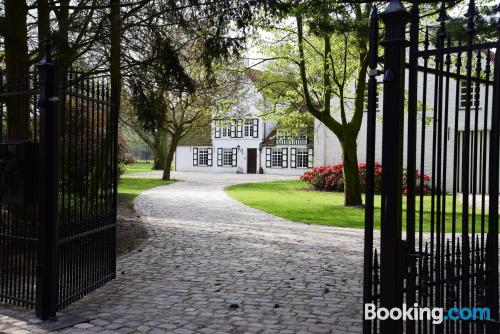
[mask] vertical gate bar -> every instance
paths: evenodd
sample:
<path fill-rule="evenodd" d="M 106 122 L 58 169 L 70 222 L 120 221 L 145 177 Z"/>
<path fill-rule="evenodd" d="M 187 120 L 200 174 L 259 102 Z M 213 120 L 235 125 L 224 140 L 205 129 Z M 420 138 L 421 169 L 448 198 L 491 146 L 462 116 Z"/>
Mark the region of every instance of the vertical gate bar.
<path fill-rule="evenodd" d="M 424 248 L 424 236 L 423 232 L 424 226 L 424 186 L 425 162 L 426 130 L 427 108 L 427 99 L 428 75 L 427 71 L 429 59 L 429 56 L 424 55 L 423 60 L 423 77 L 422 110 L 421 131 L 420 154 L 420 173 L 419 196 L 419 253 L 423 254 L 424 258 L 421 258 L 419 262 L 419 271 L 418 280 L 419 286 L 423 286 L 424 282 L 422 273 L 424 269 L 424 263 L 427 259 L 427 243 L 425 243 L 425 251 Z M 419 290 L 419 296 L 418 301 L 420 305 L 425 306 L 427 305 L 427 298 L 422 290 Z M 430 45 L 429 36 L 429 30 L 427 26 L 425 33 L 424 44 L 424 50 L 428 50 Z M 427 327 L 425 322 L 421 321 L 418 324 L 419 333 L 427 333 Z"/>
<path fill-rule="evenodd" d="M 477 246 L 476 241 L 476 210 L 477 208 L 476 199 L 478 188 L 477 186 L 478 182 L 477 178 L 478 176 L 478 150 L 479 138 L 478 140 L 479 129 L 478 125 L 479 119 L 480 80 L 481 74 L 481 60 L 482 62 L 481 54 L 482 50 L 478 50 L 476 57 L 476 69 L 473 92 L 474 94 L 474 116 L 473 145 L 473 171 L 472 175 L 473 179 L 472 200 L 472 215 L 471 238 L 471 249 L 472 253 L 471 258 L 471 267 L 476 275 L 478 272 L 476 257 L 474 256 L 474 252 Z M 476 307 L 477 299 L 476 292 L 477 276 L 471 276 L 471 305 Z M 477 330 L 477 322 L 475 326 Z"/>
<path fill-rule="evenodd" d="M 448 191 L 447 192 L 448 169 L 448 152 L 449 130 L 449 118 L 450 96 L 450 82 L 451 60 L 451 54 L 447 51 L 444 63 L 446 70 L 445 86 L 446 88 L 445 92 L 444 113 L 444 121 L 443 128 L 444 132 L 443 137 L 443 169 L 442 186 L 443 194 L 442 198 L 441 221 L 441 229 L 442 233 L 441 238 L 441 242 L 442 248 L 441 253 L 443 257 L 442 261 L 441 274 L 442 280 L 448 279 L 447 270 L 445 270 L 451 266 L 451 257 L 449 240 L 446 236 L 447 229 L 446 212 L 447 214 L 446 206 L 447 200 L 446 202 Z M 445 285 L 442 283 L 441 290 L 442 288 L 441 294 L 443 297 L 443 306 L 449 305 L 448 296 L 447 294 L 445 303 Z M 447 42 L 447 47 L 451 48 L 451 37 L 448 33 Z"/>
<path fill-rule="evenodd" d="M 459 168 L 460 160 L 459 162 L 460 142 L 460 138 L 458 129 L 460 106 L 460 80 L 457 78 L 455 86 L 455 112 L 454 129 L 453 166 L 453 175 L 452 198 L 452 238 L 451 253 L 452 259 L 451 259 L 454 269 L 456 264 L 456 231 L 457 209 L 457 196 L 459 177 Z M 462 65 L 462 53 L 458 51 L 455 63 L 456 70 L 456 74 L 460 77 Z M 458 46 L 461 47 L 461 42 L 459 39 Z M 456 270 L 453 275 L 457 276 Z"/>
<path fill-rule="evenodd" d="M 412 6 L 411 13 L 409 66 L 408 103 L 408 149 L 407 172 L 407 194 L 406 239 L 408 243 L 408 249 L 410 253 L 415 254 L 415 217 L 416 195 L 416 163 L 417 127 L 418 89 L 418 74 L 419 20 L 419 5 L 416 1 Z M 413 305 L 416 301 L 416 275 L 417 277 L 416 262 L 417 258 L 413 256 L 408 258 L 409 268 L 409 276 L 407 280 L 406 304 Z M 406 327 L 407 333 L 411 334 L 415 333 L 415 321 L 406 321 Z"/>
<path fill-rule="evenodd" d="M 369 55 L 368 107 L 367 108 L 368 115 L 367 124 L 367 134 L 366 183 L 365 215 L 364 254 L 364 283 L 363 300 L 365 304 L 373 302 L 372 288 L 373 280 L 372 275 L 374 219 L 374 179 L 375 157 L 376 121 L 377 78 L 376 80 L 377 70 L 378 47 L 379 39 L 379 31 L 378 14 L 376 6 L 373 6 L 370 18 Z M 372 323 L 370 320 L 366 320 L 363 314 L 363 334 L 371 334 Z"/>
<path fill-rule="evenodd" d="M 483 123 L 482 152 L 482 177 L 481 212 L 481 247 L 482 253 L 481 255 L 483 259 L 485 255 L 485 220 L 486 208 L 487 180 L 487 162 L 488 134 L 489 104 L 489 98 L 491 82 L 490 83 L 491 69 L 491 51 L 488 49 L 487 51 L 485 73 L 486 80 L 487 82 L 485 86 L 484 113 Z"/>
<path fill-rule="evenodd" d="M 435 265 L 436 277 L 435 291 L 436 297 L 433 307 L 444 307 L 442 290 L 443 280 L 442 272 L 443 265 L 442 236 L 445 232 L 442 230 L 441 209 L 443 191 L 442 186 L 442 175 L 443 171 L 442 167 L 443 139 L 443 109 L 444 79 L 443 75 L 444 69 L 444 56 L 443 52 L 439 52 L 436 61 L 436 68 L 438 71 L 436 75 L 436 81 L 437 85 L 434 89 L 437 108 L 435 111 L 434 128 L 435 133 L 433 135 L 435 139 L 433 145 L 435 152 L 433 159 L 433 164 L 434 168 L 433 173 L 434 186 L 437 188 L 432 193 L 436 195 L 435 210 L 435 248 L 436 252 L 434 261 Z M 438 17 L 439 27 L 437 33 L 437 50 L 443 51 L 446 35 L 446 11 L 445 2 L 441 2 L 440 12 Z M 436 326 L 436 333 L 443 333 L 443 324 Z M 432 244 L 433 238 L 431 238 L 431 246 Z M 432 212 L 434 218 L 434 210 Z"/>
<path fill-rule="evenodd" d="M 476 10 L 474 0 L 470 0 L 467 15 L 468 20 L 467 25 L 467 43 L 466 80 L 466 103 L 464 123 L 464 130 L 462 150 L 463 150 L 462 159 L 462 195 L 463 197 L 462 222 L 462 283 L 461 307 L 470 307 L 470 254 L 469 231 L 469 175 L 470 171 L 469 167 L 470 159 L 470 141 L 471 137 L 470 133 L 471 109 L 472 83 L 472 58 L 473 56 L 471 46 L 473 45 L 473 41 L 475 30 L 475 20 Z M 463 333 L 468 333 L 470 329 L 470 323 L 462 320 L 461 327 Z"/>
<path fill-rule="evenodd" d="M 112 253 L 112 265 L 113 277 L 115 277 L 116 269 L 116 231 L 117 197 L 117 187 L 118 177 L 117 173 L 118 143 L 118 126 L 120 107 L 122 78 L 121 71 L 121 33 L 122 21 L 120 13 L 120 0 L 111 0 L 111 35 L 113 35 L 111 49 L 111 66 L 110 71 L 111 73 L 112 97 L 111 101 L 113 110 L 113 124 L 115 136 L 114 141 L 114 149 L 115 151 L 113 165 L 113 208 L 112 217 L 114 226 L 112 229 L 113 248 Z"/>
<path fill-rule="evenodd" d="M 384 167 L 382 179 L 382 202 L 381 243 L 381 306 L 389 308 L 396 307 L 401 307 L 403 298 L 403 279 L 406 268 L 404 268 L 404 254 L 401 237 L 402 231 L 402 180 L 404 116 L 405 62 L 406 45 L 405 34 L 406 25 L 410 18 L 410 15 L 399 0 L 392 0 L 385 11 L 380 16 L 386 26 L 385 38 L 383 42 L 384 49 L 384 89 L 382 162 Z M 386 320 L 381 322 L 381 334 L 393 334 L 402 333 L 403 325 L 402 320 Z"/>
<path fill-rule="evenodd" d="M 489 153 L 489 209 L 488 230 L 486 246 L 486 281 L 486 306 L 490 308 L 491 318 L 497 321 L 499 320 L 499 277 L 498 268 L 499 264 L 498 255 L 498 215 L 499 193 L 499 155 L 500 137 L 499 133 L 500 129 L 500 61 L 500 57 L 496 56 L 494 64 L 494 92 L 491 122 L 490 155 Z M 488 334 L 493 334 L 498 332 L 498 325 L 493 323 L 489 322 L 486 327 Z M 496 25 L 497 35 L 497 43 L 496 52 L 500 51 L 500 19 Z M 497 10 L 500 10 L 500 5 Z"/>
<path fill-rule="evenodd" d="M 37 315 L 44 320 L 56 316 L 58 273 L 57 246 L 58 238 L 57 226 L 58 178 L 58 104 L 59 96 L 54 63 L 50 56 L 50 50 L 48 44 L 40 63 L 37 65 L 40 71 L 40 152 L 40 193 L 39 200 L 40 238 L 39 261 L 38 269 L 39 277 L 37 287 Z"/>

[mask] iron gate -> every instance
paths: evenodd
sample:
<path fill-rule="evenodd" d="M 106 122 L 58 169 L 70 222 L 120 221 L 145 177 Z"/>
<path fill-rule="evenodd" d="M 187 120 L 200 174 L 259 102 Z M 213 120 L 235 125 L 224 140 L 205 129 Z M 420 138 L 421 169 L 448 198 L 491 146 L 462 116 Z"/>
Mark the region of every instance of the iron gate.
<path fill-rule="evenodd" d="M 59 74 L 47 48 L 41 62 L 27 74 L 0 76 L 0 301 L 26 307 L 35 308 L 39 317 L 45 319 L 56 316 L 56 312 L 107 282 L 115 277 L 116 263 L 115 227 L 116 223 L 117 147 L 117 110 L 113 106 L 109 84 L 106 78 L 95 78 L 71 69 L 65 74 Z"/>
<path fill-rule="evenodd" d="M 447 30 L 447 3 L 443 1 L 435 24 L 420 26 L 426 20 L 420 17 L 418 2 L 414 2 L 409 13 L 398 0 L 393 0 L 380 16 L 375 8 L 371 16 L 369 85 L 367 129 L 367 184 L 365 226 L 364 302 L 391 309 L 405 304 L 409 307 L 440 307 L 446 311 L 464 307 L 474 308 L 489 307 L 491 320 L 479 319 L 472 321 L 446 319 L 439 325 L 426 320 L 364 320 L 364 333 L 499 333 L 498 248 L 499 148 L 500 105 L 500 57 L 495 56 L 500 46 L 500 39 L 489 42 L 480 42 L 476 33 L 477 10 L 474 1 L 469 1 L 467 15 L 467 37 L 463 40 L 451 37 Z M 377 136 L 382 136 L 382 187 L 379 218 L 378 198 L 374 192 L 376 152 L 375 145 Z M 382 125 L 376 122 L 377 79 L 383 84 L 383 110 Z M 379 15 L 385 24 L 384 39 L 379 42 Z M 380 238 L 374 234 L 374 222 L 381 218 Z M 384 57 L 378 58 L 379 43 L 384 50 Z"/>

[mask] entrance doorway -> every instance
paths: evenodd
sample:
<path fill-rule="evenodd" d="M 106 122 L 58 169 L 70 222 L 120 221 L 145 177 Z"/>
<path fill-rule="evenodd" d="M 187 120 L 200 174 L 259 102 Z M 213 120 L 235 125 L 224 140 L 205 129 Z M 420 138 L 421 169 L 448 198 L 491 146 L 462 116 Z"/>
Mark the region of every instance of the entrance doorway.
<path fill-rule="evenodd" d="M 250 174 L 256 174 L 257 170 L 257 149 L 253 148 L 249 148 L 248 150 L 247 148 L 247 173 Z"/>

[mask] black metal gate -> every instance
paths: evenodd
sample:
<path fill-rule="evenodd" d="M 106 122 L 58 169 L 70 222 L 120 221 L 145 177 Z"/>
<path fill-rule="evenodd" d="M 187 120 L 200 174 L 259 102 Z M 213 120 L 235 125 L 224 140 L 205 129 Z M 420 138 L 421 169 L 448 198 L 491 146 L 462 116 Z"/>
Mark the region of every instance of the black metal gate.
<path fill-rule="evenodd" d="M 0 75 L 0 301 L 26 307 L 35 308 L 39 317 L 45 319 L 56 316 L 56 312 L 107 282 L 115 277 L 116 263 L 115 242 L 117 166 L 117 110 L 111 102 L 111 94 L 107 78 L 94 78 L 86 74 L 71 70 L 65 75 L 57 73 L 57 67 L 50 57 L 50 51 L 46 50 L 43 60 L 28 74 Z"/>
<path fill-rule="evenodd" d="M 452 38 L 447 30 L 447 2 L 443 1 L 435 23 L 421 17 L 419 1 L 414 2 L 409 13 L 399 0 L 393 0 L 380 16 L 385 25 L 384 38 L 380 43 L 384 51 L 384 57 L 378 58 L 379 16 L 375 8 L 371 16 L 369 90 L 367 128 L 367 184 L 365 230 L 364 303 L 375 304 L 376 308 L 414 307 L 420 311 L 434 307 L 443 308 L 445 317 L 442 323 L 427 318 L 425 311 L 419 319 L 398 317 L 398 311 L 394 313 L 396 320 L 364 320 L 364 333 L 499 333 L 498 235 L 500 90 L 500 39 L 488 42 L 480 41 L 476 33 L 477 10 L 474 1 L 468 2 L 466 39 Z M 376 152 L 375 145 L 377 136 L 382 136 L 382 191 L 379 198 L 374 192 Z M 382 124 L 376 122 L 377 79 L 383 86 L 383 111 Z M 462 308 L 489 308 L 490 321 L 486 314 L 471 314 Z M 380 237 L 373 227 L 380 217 L 381 224 Z M 500 22 L 496 28 L 500 37 Z M 420 26 L 423 21 L 430 26 Z"/>

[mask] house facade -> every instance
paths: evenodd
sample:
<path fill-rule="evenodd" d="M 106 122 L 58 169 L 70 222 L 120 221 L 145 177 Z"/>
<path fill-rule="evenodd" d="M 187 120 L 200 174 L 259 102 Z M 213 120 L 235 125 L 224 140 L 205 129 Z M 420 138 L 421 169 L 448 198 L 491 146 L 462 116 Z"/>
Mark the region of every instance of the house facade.
<path fill-rule="evenodd" d="M 175 169 L 179 171 L 227 173 L 294 175 L 302 175 L 305 170 L 313 167 L 314 156 L 313 141 L 305 136 L 298 138 L 292 138 L 282 135 L 274 122 L 267 122 L 257 116 L 252 118 L 227 120 L 217 119 L 213 120 L 209 132 L 211 137 L 199 135 L 188 136 L 178 146 L 175 157 Z"/>
<path fill-rule="evenodd" d="M 259 107 L 263 98 L 250 82 L 250 87 L 244 101 L 239 107 L 244 111 L 237 114 L 243 116 L 228 118 L 213 118 L 209 127 L 191 130 L 180 143 L 175 153 L 175 169 L 179 171 L 223 173 L 257 173 L 283 175 L 302 175 L 304 171 L 313 167 L 314 159 L 313 139 L 305 135 L 294 138 L 284 135 L 279 129 L 279 125 L 272 121 L 266 120 L 259 116 Z"/>

